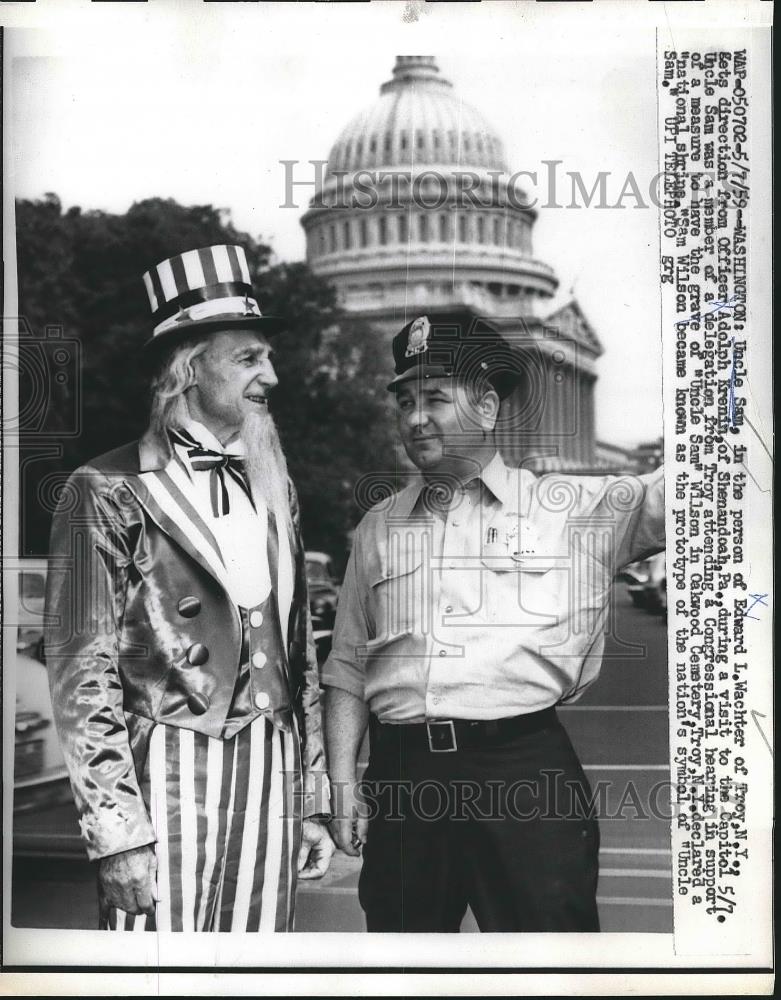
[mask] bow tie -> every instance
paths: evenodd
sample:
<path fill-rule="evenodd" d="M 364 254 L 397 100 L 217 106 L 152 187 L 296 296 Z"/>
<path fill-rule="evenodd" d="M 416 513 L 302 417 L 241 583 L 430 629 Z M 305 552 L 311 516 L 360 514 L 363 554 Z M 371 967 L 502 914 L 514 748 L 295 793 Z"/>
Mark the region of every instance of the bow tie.
<path fill-rule="evenodd" d="M 239 456 L 227 454 L 206 448 L 186 430 L 170 430 L 170 435 L 173 441 L 185 447 L 193 471 L 208 471 L 210 476 L 210 491 L 212 510 L 215 517 L 226 515 L 230 512 L 229 496 L 225 479 L 226 472 L 243 489 L 250 501 L 254 505 L 243 459 Z"/>

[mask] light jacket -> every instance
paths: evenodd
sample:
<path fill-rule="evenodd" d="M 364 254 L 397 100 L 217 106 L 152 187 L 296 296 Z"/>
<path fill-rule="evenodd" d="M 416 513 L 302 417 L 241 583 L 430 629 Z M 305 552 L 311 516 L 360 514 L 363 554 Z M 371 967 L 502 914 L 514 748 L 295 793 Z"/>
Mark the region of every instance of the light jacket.
<path fill-rule="evenodd" d="M 76 470 L 64 488 L 52 525 L 45 622 L 45 644 L 54 716 L 69 772 L 88 856 L 95 859 L 154 842 L 155 834 L 139 785 L 155 723 L 194 730 L 214 738 L 229 738 L 264 712 L 256 703 L 257 692 L 271 690 L 271 707 L 264 711 L 281 728 L 297 725 L 301 740 L 303 775 L 303 816 L 329 812 L 329 793 L 323 747 L 318 666 L 312 634 L 298 506 L 292 483 L 290 488 L 294 573 L 289 595 L 274 594 L 273 607 L 281 609 L 278 633 L 286 662 L 245 675 L 240 698 L 234 699 L 242 656 L 242 623 L 186 500 L 168 489 L 166 468 L 171 458 L 170 443 L 150 431 L 140 440 L 114 450 Z M 245 654 L 260 650 L 266 630 L 253 624 L 264 617 L 249 608 Z M 269 559 L 272 581 L 277 579 L 277 539 L 274 517 L 270 518 L 268 551 L 257 555 Z"/>

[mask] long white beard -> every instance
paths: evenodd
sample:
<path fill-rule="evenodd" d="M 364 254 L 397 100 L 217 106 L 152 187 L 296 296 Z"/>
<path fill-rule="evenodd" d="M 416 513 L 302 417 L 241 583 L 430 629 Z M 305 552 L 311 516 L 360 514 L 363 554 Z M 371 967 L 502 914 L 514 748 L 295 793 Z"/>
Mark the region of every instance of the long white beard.
<path fill-rule="evenodd" d="M 287 465 L 273 418 L 267 411 L 248 414 L 242 425 L 240 436 L 245 448 L 245 465 L 253 497 L 262 500 L 274 515 L 280 532 L 284 528 L 292 538 L 292 526 L 289 501 Z"/>

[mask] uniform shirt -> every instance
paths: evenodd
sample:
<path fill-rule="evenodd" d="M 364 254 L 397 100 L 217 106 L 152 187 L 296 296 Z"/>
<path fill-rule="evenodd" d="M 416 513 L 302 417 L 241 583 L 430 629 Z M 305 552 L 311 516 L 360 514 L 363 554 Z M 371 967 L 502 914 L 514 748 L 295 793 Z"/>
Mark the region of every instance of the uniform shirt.
<path fill-rule="evenodd" d="M 537 477 L 529 471 L 507 467 L 497 453 L 478 477 L 457 490 L 442 517 L 427 510 L 423 478 L 371 509 L 359 524 L 339 601 L 331 654 L 323 670 L 322 683 L 361 697 L 383 723 L 411 723 L 434 719 L 489 720 L 537 711 L 579 697 L 600 673 L 611 583 L 617 567 L 664 548 L 663 470 L 644 476 L 577 477 L 556 474 Z"/>

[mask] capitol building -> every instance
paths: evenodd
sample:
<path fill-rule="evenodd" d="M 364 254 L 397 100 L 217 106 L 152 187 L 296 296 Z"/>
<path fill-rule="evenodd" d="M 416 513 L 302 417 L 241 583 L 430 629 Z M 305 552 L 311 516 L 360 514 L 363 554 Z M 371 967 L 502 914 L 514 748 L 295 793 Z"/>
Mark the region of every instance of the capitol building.
<path fill-rule="evenodd" d="M 480 112 L 464 102 L 431 56 L 398 56 L 390 79 L 381 86 L 379 97 L 345 127 L 331 148 L 321 186 L 301 220 L 306 235 L 307 261 L 314 272 L 333 283 L 346 318 L 374 331 L 384 345 L 408 320 L 462 309 L 493 322 L 514 347 L 525 354 L 534 384 L 522 400 L 513 395 L 503 409 L 499 442 L 506 460 L 517 463 L 533 454 L 534 470 L 588 471 L 601 465 L 594 433 L 594 389 L 597 359 L 604 349 L 576 301 L 553 310 L 558 281 L 552 265 L 535 257 L 533 237 L 537 214 L 511 172 L 502 141 Z"/>

